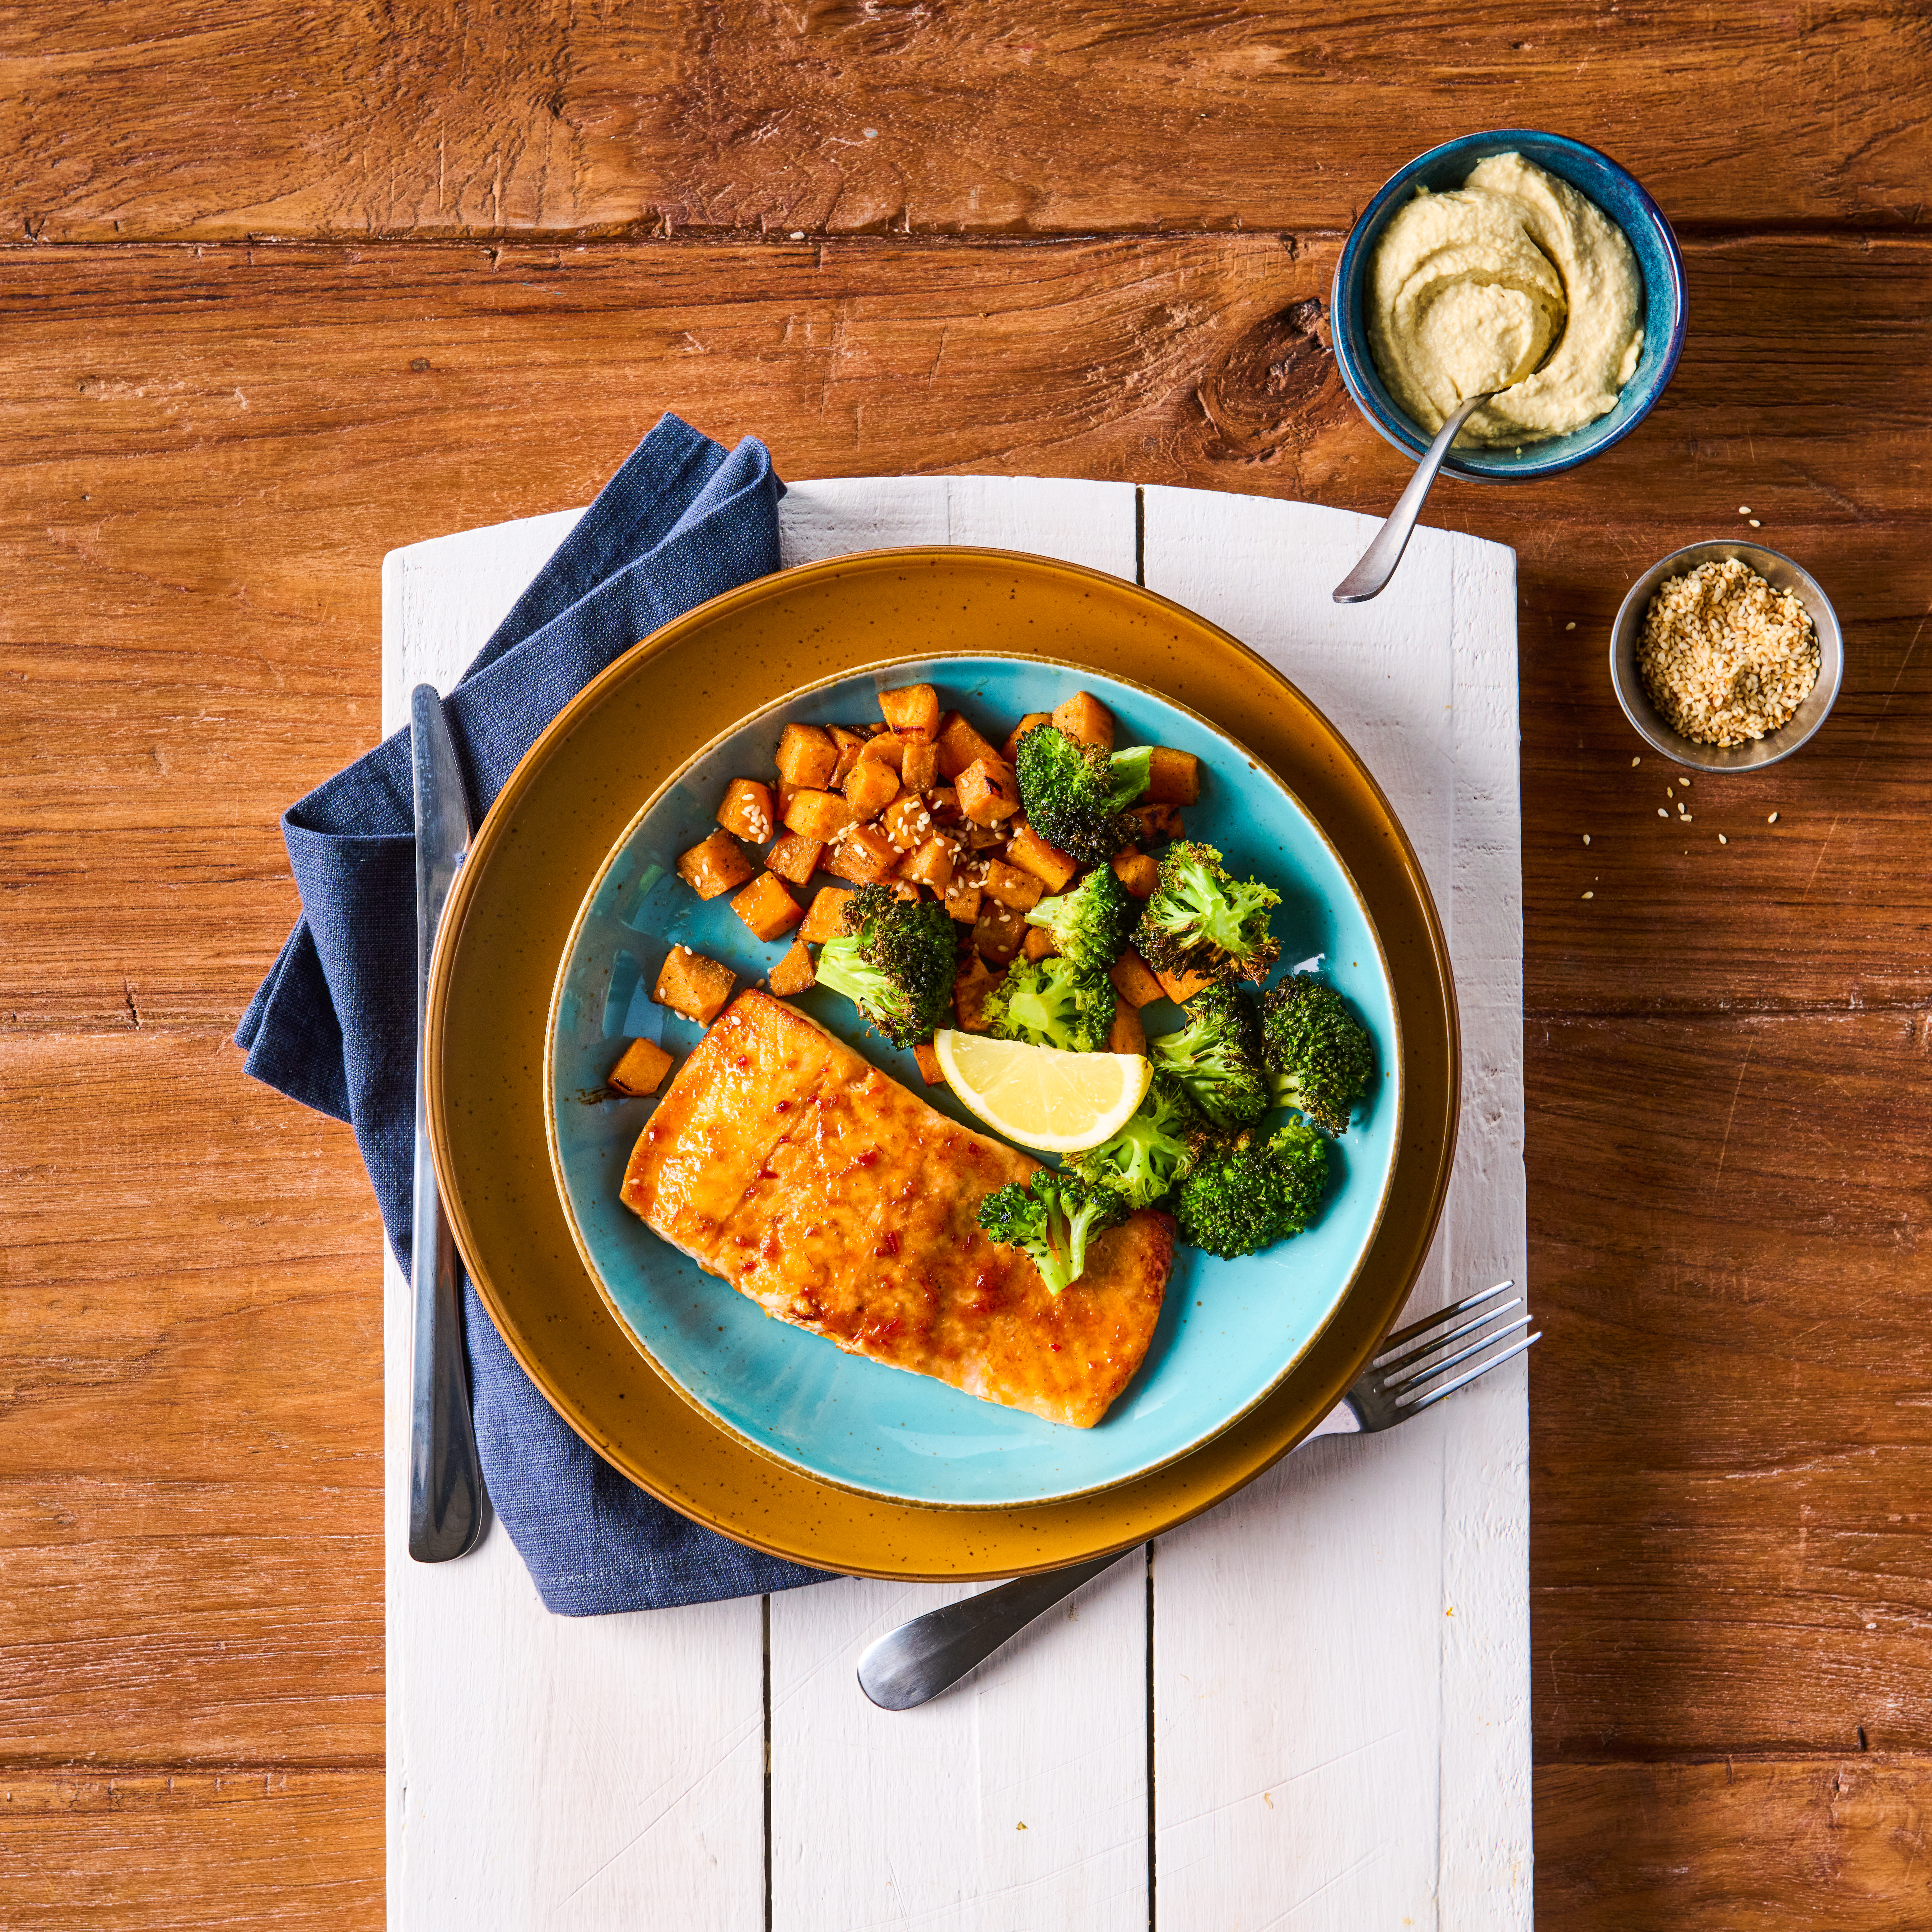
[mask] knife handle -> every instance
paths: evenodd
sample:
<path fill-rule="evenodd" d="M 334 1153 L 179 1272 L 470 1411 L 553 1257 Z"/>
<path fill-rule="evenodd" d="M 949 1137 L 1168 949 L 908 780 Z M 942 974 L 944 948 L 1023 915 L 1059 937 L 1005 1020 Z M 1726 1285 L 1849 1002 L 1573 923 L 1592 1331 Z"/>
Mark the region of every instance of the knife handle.
<path fill-rule="evenodd" d="M 469 818 L 461 775 L 436 690 L 424 683 L 411 694 L 411 747 L 416 843 L 418 1016 L 412 1245 L 412 1327 L 409 1552 L 416 1561 L 434 1563 L 461 1556 L 475 1545 L 484 1526 L 488 1502 L 474 1436 L 458 1294 L 456 1249 L 440 1194 L 427 1122 L 426 1022 L 430 962 L 443 905 L 470 843 Z"/>

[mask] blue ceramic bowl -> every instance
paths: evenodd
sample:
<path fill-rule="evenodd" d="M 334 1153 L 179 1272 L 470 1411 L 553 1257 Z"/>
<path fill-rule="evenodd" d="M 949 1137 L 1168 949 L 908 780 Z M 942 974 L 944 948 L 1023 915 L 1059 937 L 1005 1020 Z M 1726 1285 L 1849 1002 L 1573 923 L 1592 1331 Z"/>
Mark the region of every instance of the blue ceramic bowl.
<path fill-rule="evenodd" d="M 1401 1052 L 1390 974 L 1372 922 L 1340 857 L 1291 791 L 1235 742 L 1172 701 L 1126 682 L 1046 659 L 987 656 L 897 661 L 791 694 L 703 749 L 644 806 L 587 896 L 556 982 L 547 1071 L 552 1154 L 574 1238 L 614 1312 L 645 1354 L 686 1396 L 759 1451 L 844 1487 L 932 1505 L 988 1508 L 1043 1502 L 1124 1482 L 1184 1455 L 1238 1420 L 1281 1382 L 1341 1304 L 1372 1242 L 1388 1196 L 1402 1110 Z M 613 1096 L 604 1081 L 629 1037 L 650 1037 L 682 1059 L 700 1031 L 649 998 L 667 948 L 680 943 L 725 962 L 752 985 L 776 964 L 785 944 L 761 944 L 719 898 L 700 902 L 674 874 L 676 855 L 711 832 L 717 800 L 734 776 L 771 776 L 771 750 L 786 719 L 827 722 L 877 717 L 880 690 L 923 680 L 999 740 L 1019 718 L 1086 688 L 1114 711 L 1123 742 L 1162 744 L 1196 753 L 1208 774 L 1200 804 L 1186 812 L 1187 832 L 1222 848 L 1236 872 L 1267 879 L 1282 896 L 1272 923 L 1284 950 L 1276 977 L 1316 957 L 1375 1035 L 1380 1078 L 1334 1156 L 1322 1215 L 1304 1234 L 1264 1252 L 1228 1262 L 1180 1248 L 1147 1361 L 1098 1427 L 1076 1430 L 978 1400 L 931 1379 L 840 1352 L 832 1342 L 776 1320 L 655 1236 L 617 1198 L 627 1156 L 656 1102 Z M 796 1003 L 819 1022 L 961 1124 L 980 1127 L 944 1086 L 924 1087 L 913 1058 L 868 1031 L 850 1003 L 816 988 Z M 1181 1024 L 1180 1011 L 1162 1000 L 1143 1012 L 1150 1035 Z"/>
<path fill-rule="evenodd" d="M 1330 296 L 1333 346 L 1345 383 L 1358 406 L 1387 441 L 1419 458 L 1433 438 L 1392 400 L 1375 365 L 1366 332 L 1368 266 L 1388 226 L 1419 186 L 1437 193 L 1461 187 L 1477 164 L 1493 155 L 1514 152 L 1581 191 L 1622 230 L 1634 251 L 1642 284 L 1645 341 L 1639 365 L 1610 412 L 1574 433 L 1513 449 L 1457 449 L 1442 466 L 1450 474 L 1489 482 L 1522 482 L 1568 470 L 1622 440 L 1644 418 L 1665 388 L 1677 364 L 1686 329 L 1687 309 L 1682 258 L 1672 232 L 1658 207 L 1631 175 L 1606 154 L 1568 137 L 1526 129 L 1506 129 L 1461 137 L 1421 154 L 1390 178 L 1368 206 L 1348 236 Z"/>

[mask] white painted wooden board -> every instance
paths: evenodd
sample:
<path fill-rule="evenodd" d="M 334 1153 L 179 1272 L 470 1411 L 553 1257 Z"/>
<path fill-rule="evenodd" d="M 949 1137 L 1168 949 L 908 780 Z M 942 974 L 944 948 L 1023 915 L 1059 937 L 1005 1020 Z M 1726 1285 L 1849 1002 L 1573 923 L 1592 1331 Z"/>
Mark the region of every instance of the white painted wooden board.
<path fill-rule="evenodd" d="M 425 1570 L 405 1553 L 407 1301 L 398 1270 L 386 1264 L 390 1916 L 392 1927 L 755 1928 L 781 1932 L 913 1927 L 946 1932 L 1340 1927 L 1526 1928 L 1530 1922 L 1526 1378 L 1519 1364 L 1393 1435 L 1311 1447 L 1224 1507 L 1089 1586 L 974 1682 L 921 1711 L 889 1717 L 865 1702 L 851 1671 L 872 1636 L 960 1589 L 851 1580 L 734 1604 L 585 1621 L 549 1618 L 501 1532 L 463 1562 Z M 1145 582 L 1222 622 L 1294 677 L 1360 749 L 1415 839 L 1450 935 L 1466 1038 L 1463 1131 L 1450 1208 L 1414 1306 L 1420 1311 L 1522 1267 L 1521 928 L 1513 557 L 1475 539 L 1423 531 L 1389 593 L 1347 612 L 1327 597 L 1372 526 L 1345 512 L 1204 493 L 1030 478 L 920 478 L 794 484 L 782 508 L 786 562 L 905 542 L 985 543 L 1064 556 Z M 413 682 L 450 683 L 570 525 L 570 512 L 413 546 L 385 560 L 385 728 L 401 722 Z"/>

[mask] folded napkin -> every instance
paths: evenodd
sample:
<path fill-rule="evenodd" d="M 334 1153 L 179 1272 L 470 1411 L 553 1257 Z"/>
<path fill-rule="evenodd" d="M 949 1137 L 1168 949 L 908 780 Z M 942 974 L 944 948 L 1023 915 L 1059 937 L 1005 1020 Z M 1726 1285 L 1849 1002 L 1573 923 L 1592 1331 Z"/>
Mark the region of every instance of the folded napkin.
<path fill-rule="evenodd" d="M 290 808 L 282 826 L 304 913 L 236 1030 L 250 1074 L 302 1102 L 352 1124 L 393 1250 L 409 1270 L 416 1023 L 413 817 L 409 734 L 395 734 Z M 446 711 L 476 820 L 545 726 L 583 685 L 650 632 L 697 604 L 779 567 L 776 503 L 783 490 L 762 445 L 748 439 L 730 453 L 668 414 L 626 461 L 500 626 L 446 699 Z M 463 1301 L 478 1448 L 491 1499 L 550 1610 L 575 1616 L 712 1600 L 820 1581 L 823 1574 L 753 1552 L 683 1518 L 620 1477 L 566 1425 L 524 1374 L 466 1280 Z"/>

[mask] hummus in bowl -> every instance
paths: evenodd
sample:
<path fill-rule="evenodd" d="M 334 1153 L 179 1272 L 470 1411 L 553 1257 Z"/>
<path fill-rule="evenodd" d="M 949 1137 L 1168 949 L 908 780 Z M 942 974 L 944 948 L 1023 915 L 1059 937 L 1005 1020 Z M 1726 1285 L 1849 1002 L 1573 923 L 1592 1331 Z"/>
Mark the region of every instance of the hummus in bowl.
<path fill-rule="evenodd" d="M 1460 399 L 1502 382 L 1506 388 L 1457 439 L 1442 466 L 1450 476 L 1496 482 L 1530 481 L 1568 470 L 1622 440 L 1646 417 L 1674 374 L 1686 332 L 1687 308 L 1682 256 L 1664 215 L 1636 178 L 1607 154 L 1568 137 L 1532 129 L 1507 128 L 1460 136 L 1406 163 L 1372 197 L 1349 234 L 1335 269 L 1330 321 L 1336 365 L 1351 396 L 1382 436 L 1412 457 L 1420 456 Z M 1415 346 L 1412 362 L 1392 344 L 1396 334 Z"/>
<path fill-rule="evenodd" d="M 1370 268 L 1367 334 L 1376 366 L 1394 400 L 1432 434 L 1467 396 L 1487 390 L 1499 392 L 1468 420 L 1460 443 L 1508 447 L 1569 434 L 1609 413 L 1636 369 L 1642 347 L 1642 289 L 1634 252 L 1622 232 L 1586 196 L 1511 152 L 1480 161 L 1460 188 L 1437 194 L 1420 188 L 1384 230 Z"/>

